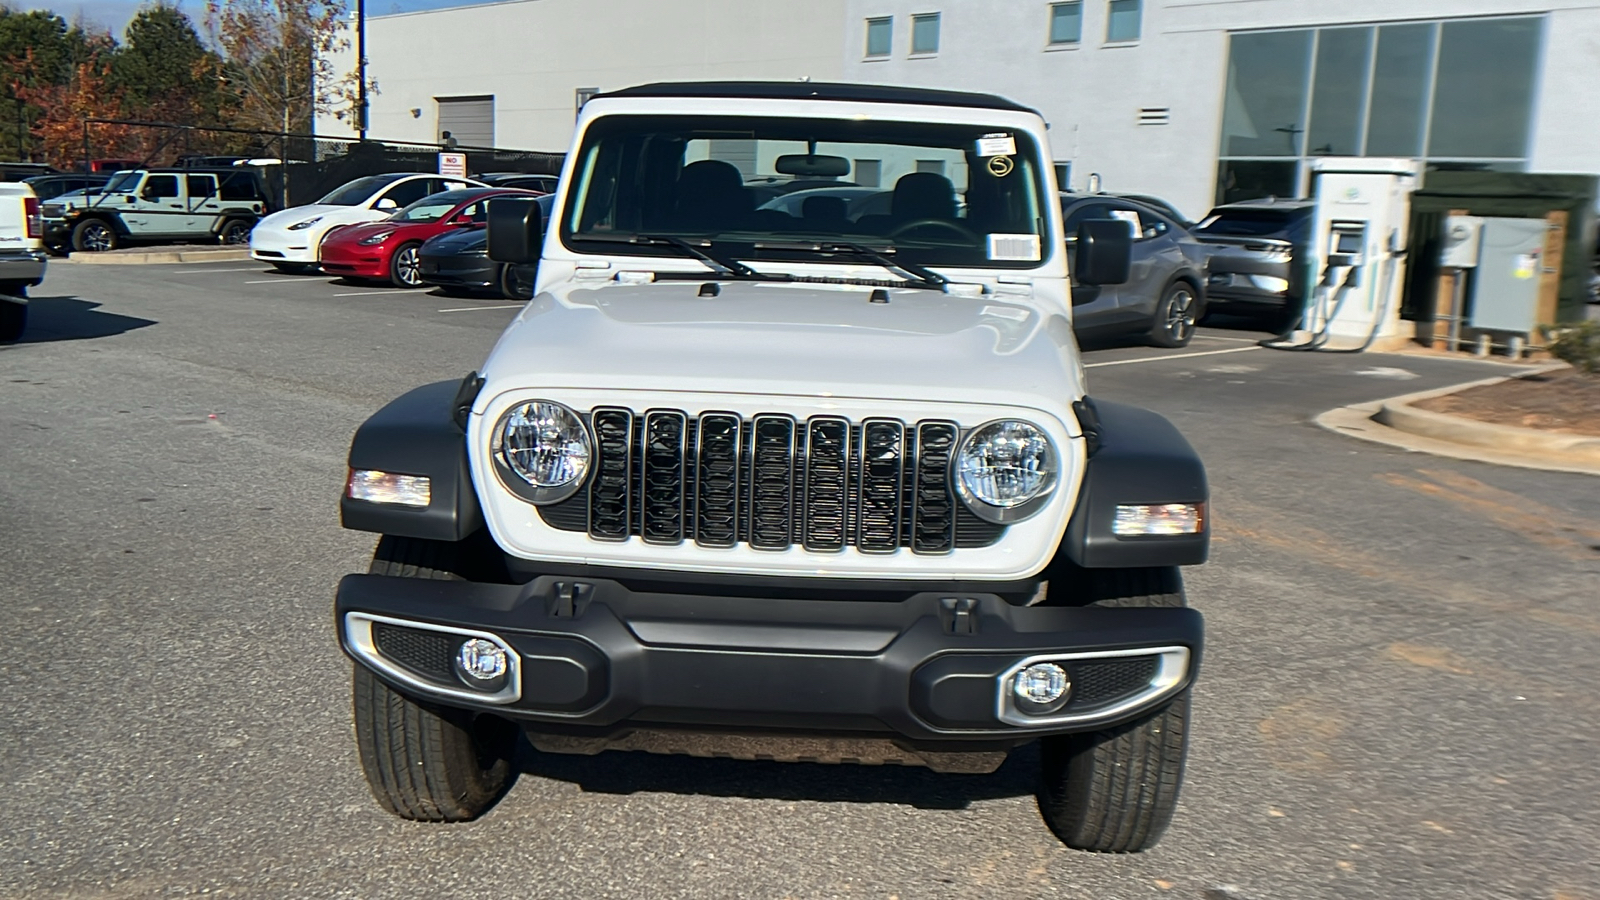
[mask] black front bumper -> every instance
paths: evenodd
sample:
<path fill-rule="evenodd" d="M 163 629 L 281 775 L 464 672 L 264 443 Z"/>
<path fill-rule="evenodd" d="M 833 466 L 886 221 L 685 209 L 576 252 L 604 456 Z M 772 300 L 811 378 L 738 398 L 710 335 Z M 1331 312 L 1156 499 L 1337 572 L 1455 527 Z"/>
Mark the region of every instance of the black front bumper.
<path fill-rule="evenodd" d="M 421 278 L 424 283 L 437 286 L 479 289 L 499 289 L 499 265 L 483 257 L 445 256 L 439 257 L 424 255 L 419 260 Z"/>
<path fill-rule="evenodd" d="M 544 575 L 522 586 L 350 574 L 338 586 L 336 616 L 344 651 L 405 693 L 453 706 L 491 711 L 522 721 L 530 730 L 579 735 L 612 735 L 646 727 L 872 735 L 930 746 L 1018 743 L 1039 735 L 1094 729 L 1137 717 L 1188 686 L 1197 669 L 1202 643 L 1202 616 L 1187 608 L 1066 608 L 1013 606 L 996 594 L 929 589 L 897 601 L 855 599 L 842 590 L 836 599 L 779 599 L 772 597 L 634 590 L 616 580 Z M 1019 712 L 1007 693 L 1010 673 L 1040 655 L 1059 660 L 1075 682 L 1066 707 L 1037 716 Z M 473 688 L 450 668 L 454 650 L 468 635 L 450 629 L 494 638 L 513 654 L 514 671 L 496 696 Z"/>

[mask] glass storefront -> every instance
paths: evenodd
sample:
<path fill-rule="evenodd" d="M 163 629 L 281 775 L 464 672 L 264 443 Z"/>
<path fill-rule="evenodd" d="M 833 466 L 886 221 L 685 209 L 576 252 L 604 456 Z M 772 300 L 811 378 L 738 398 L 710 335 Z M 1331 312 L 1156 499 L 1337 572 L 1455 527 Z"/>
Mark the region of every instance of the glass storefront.
<path fill-rule="evenodd" d="M 1298 196 L 1307 188 L 1308 159 L 1324 156 L 1397 156 L 1423 159 L 1428 165 L 1517 171 L 1525 168 L 1544 18 L 1531 16 L 1234 33 L 1231 38 L 1217 183 L 1218 203 L 1268 196 Z"/>

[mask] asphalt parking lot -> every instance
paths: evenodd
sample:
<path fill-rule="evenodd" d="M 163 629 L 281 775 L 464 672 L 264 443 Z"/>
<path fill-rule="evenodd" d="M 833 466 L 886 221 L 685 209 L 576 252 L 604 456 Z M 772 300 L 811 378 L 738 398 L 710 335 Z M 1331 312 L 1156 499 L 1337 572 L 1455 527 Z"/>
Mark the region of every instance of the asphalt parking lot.
<path fill-rule="evenodd" d="M 1600 702 L 1594 648 L 1600 635 L 1600 482 L 1589 476 L 1511 469 L 1417 455 L 1328 433 L 1309 421 L 1331 407 L 1505 373 L 1502 364 L 1411 356 L 1299 354 L 1261 350 L 1246 323 L 1206 329 L 1183 351 L 1112 345 L 1086 354 L 1092 393 L 1169 415 L 1208 461 L 1216 526 L 1213 562 L 1187 573 L 1190 602 L 1208 616 L 1208 643 L 1181 810 L 1162 844 L 1144 855 L 1094 856 L 1062 849 L 1038 819 L 1028 750 L 990 776 L 607 754 L 592 758 L 522 754 L 519 783 L 478 823 L 433 827 L 391 819 L 368 796 L 351 739 L 348 674 L 329 615 L 336 579 L 365 567 L 373 539 L 338 528 L 337 504 L 349 436 L 362 419 L 393 396 L 422 382 L 459 377 L 480 363 L 518 304 L 336 284 L 237 262 L 170 266 L 52 265 L 23 341 L 0 352 L 0 809 L 0 896 L 11 897 L 659 897 L 1476 898 L 1600 899 Z"/>

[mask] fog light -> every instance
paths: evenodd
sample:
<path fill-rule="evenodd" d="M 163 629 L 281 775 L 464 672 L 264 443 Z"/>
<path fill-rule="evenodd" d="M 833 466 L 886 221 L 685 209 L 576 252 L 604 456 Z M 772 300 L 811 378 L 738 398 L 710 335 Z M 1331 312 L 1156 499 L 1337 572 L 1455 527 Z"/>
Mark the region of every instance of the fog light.
<path fill-rule="evenodd" d="M 1161 504 L 1117 505 L 1112 530 L 1117 536 L 1165 536 L 1197 534 L 1204 530 L 1205 507 L 1203 503 L 1185 504 Z"/>
<path fill-rule="evenodd" d="M 1250 275 L 1250 279 L 1256 288 L 1275 293 L 1284 293 L 1288 291 L 1290 284 L 1288 280 L 1282 277 L 1261 275 Z"/>
<path fill-rule="evenodd" d="M 507 668 L 506 652 L 498 645 L 485 639 L 473 638 L 464 642 L 457 652 L 456 665 L 463 674 L 476 681 L 487 682 L 493 681 L 505 675 Z"/>
<path fill-rule="evenodd" d="M 1049 706 L 1064 698 L 1072 685 L 1065 669 L 1055 663 L 1041 662 L 1026 667 L 1016 675 L 1013 690 L 1019 699 L 1035 706 Z"/>
<path fill-rule="evenodd" d="M 427 507 L 431 499 L 430 479 L 426 476 L 405 475 L 373 470 L 357 470 L 351 469 L 347 481 L 346 494 L 351 498 L 370 502 L 395 504 L 416 507 Z"/>

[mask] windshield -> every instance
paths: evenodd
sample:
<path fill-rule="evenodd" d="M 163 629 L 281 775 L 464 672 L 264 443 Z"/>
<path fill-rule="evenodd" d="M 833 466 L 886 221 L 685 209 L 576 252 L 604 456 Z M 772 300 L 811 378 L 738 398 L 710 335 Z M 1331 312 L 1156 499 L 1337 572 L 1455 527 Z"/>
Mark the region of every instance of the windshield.
<path fill-rule="evenodd" d="M 382 188 L 394 182 L 395 177 L 375 176 L 366 176 L 349 182 L 323 197 L 317 202 L 324 205 L 353 206 L 364 203 Z"/>
<path fill-rule="evenodd" d="M 141 173 L 136 171 L 117 172 L 103 190 L 107 193 L 114 193 L 131 192 L 137 187 Z"/>
<path fill-rule="evenodd" d="M 1049 249 L 1037 147 L 1027 134 L 973 125 L 853 119 L 619 115 L 597 119 L 588 129 L 577 155 L 576 183 L 560 218 L 562 242 L 578 252 L 661 255 L 663 239 L 711 249 L 718 257 L 746 260 L 814 260 L 838 252 L 858 262 L 865 247 L 900 264 L 1006 268 L 1034 268 Z"/>
<path fill-rule="evenodd" d="M 1309 220 L 1309 210 L 1262 210 L 1238 209 L 1213 213 L 1193 229 L 1197 233 L 1224 236 L 1253 237 L 1273 237 L 1298 239 L 1305 230 L 1304 226 Z"/>
<path fill-rule="evenodd" d="M 389 220 L 394 222 L 425 223 L 437 222 L 457 206 L 479 195 L 479 191 L 447 191 L 428 196 L 409 205 L 393 214 Z"/>

